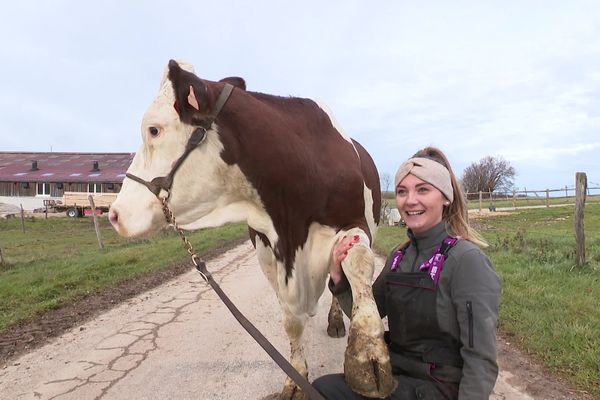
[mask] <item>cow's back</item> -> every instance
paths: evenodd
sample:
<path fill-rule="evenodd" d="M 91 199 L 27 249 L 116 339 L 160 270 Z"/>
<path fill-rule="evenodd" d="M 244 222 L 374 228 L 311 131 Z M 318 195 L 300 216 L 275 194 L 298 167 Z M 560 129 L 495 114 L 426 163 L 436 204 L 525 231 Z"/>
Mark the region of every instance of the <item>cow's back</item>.
<path fill-rule="evenodd" d="M 370 235 L 373 225 L 379 221 L 380 196 L 379 179 L 373 160 L 360 144 L 347 138 L 335 127 L 333 118 L 315 102 L 309 99 L 280 97 L 257 93 L 240 91 L 238 96 L 232 96 L 228 105 L 229 111 L 224 115 L 219 130 L 224 146 L 221 158 L 229 164 L 237 164 L 259 195 L 266 211 L 272 220 L 278 236 L 278 242 L 272 244 L 276 257 L 284 261 L 289 272 L 293 264 L 295 251 L 306 242 L 310 224 L 315 223 L 331 227 L 337 230 L 352 226 L 361 228 Z M 365 196 L 365 188 L 370 191 L 369 196 Z"/>

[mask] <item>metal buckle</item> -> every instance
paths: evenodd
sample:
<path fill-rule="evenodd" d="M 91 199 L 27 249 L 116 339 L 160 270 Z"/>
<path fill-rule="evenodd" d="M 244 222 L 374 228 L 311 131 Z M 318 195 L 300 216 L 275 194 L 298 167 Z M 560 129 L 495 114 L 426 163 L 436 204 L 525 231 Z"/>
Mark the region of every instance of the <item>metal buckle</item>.
<path fill-rule="evenodd" d="M 192 262 L 196 267 L 196 269 L 199 273 L 206 283 L 208 283 L 211 276 L 210 272 L 206 269 L 206 265 L 203 261 L 199 259 L 198 255 L 195 253 L 191 255 Z"/>

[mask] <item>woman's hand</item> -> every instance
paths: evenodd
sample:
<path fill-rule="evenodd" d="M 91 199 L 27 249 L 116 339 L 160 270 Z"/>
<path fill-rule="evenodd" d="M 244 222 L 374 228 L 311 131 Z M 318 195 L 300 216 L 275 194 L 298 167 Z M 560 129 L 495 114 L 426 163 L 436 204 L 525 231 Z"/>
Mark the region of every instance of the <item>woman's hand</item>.
<path fill-rule="evenodd" d="M 351 249 L 354 244 L 360 240 L 359 234 L 352 236 L 344 236 L 339 239 L 333 247 L 331 260 L 330 267 L 330 277 L 334 284 L 338 284 L 342 278 L 344 274 L 341 265 L 342 260 L 344 260 L 348 254 L 348 250 Z"/>

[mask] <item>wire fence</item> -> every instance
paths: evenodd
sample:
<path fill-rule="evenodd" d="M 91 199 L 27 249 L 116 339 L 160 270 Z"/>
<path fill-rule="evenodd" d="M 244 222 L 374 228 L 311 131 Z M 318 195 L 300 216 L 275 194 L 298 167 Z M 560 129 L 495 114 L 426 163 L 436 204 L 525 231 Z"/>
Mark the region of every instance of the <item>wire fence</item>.
<path fill-rule="evenodd" d="M 515 190 L 507 192 L 466 192 L 465 197 L 467 201 L 469 209 L 479 209 L 480 212 L 485 209 L 492 211 L 521 208 L 526 207 L 548 207 L 562 205 L 575 204 L 576 196 L 576 189 L 573 187 L 566 187 L 558 189 L 549 189 L 533 190 L 524 188 L 524 190 Z M 600 202 L 600 186 L 587 187 L 587 194 L 586 203 L 595 202 Z"/>

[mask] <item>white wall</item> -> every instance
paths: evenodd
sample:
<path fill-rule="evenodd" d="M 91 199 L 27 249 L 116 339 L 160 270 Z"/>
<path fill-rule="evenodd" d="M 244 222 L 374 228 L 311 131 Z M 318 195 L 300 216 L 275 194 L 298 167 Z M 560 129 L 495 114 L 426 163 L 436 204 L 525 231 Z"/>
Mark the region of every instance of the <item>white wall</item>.
<path fill-rule="evenodd" d="M 21 203 L 24 210 L 27 211 L 31 211 L 37 208 L 44 208 L 43 200 L 48 199 L 58 200 L 62 200 L 62 197 L 20 197 L 4 196 L 0 196 L 0 203 L 8 204 L 16 206 L 20 208 Z"/>

